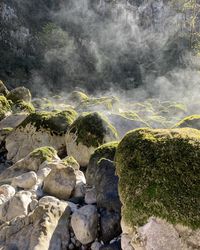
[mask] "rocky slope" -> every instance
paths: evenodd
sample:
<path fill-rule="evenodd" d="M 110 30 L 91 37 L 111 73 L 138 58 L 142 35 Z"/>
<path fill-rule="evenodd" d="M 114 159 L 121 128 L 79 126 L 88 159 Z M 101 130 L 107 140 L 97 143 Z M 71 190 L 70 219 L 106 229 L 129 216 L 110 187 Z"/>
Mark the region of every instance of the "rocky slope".
<path fill-rule="evenodd" d="M 8 91 L 2 81 L 0 101 L 1 109 L 0 134 L 0 249 L 41 249 L 120 250 L 175 250 L 195 250 L 200 248 L 199 182 L 200 174 L 200 150 L 199 116 L 186 116 L 192 114 L 190 107 L 182 103 L 164 102 L 154 99 L 147 100 L 142 103 L 136 103 L 130 100 L 125 103 L 114 97 L 94 97 L 75 91 L 67 96 L 56 96 L 49 98 L 39 98 L 31 99 L 31 94 L 28 89 L 21 87 Z"/>

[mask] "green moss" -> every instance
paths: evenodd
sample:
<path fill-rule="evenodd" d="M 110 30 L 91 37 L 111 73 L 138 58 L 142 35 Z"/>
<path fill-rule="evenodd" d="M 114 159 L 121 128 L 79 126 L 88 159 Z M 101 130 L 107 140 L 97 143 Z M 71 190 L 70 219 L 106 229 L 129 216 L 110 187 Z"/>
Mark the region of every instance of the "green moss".
<path fill-rule="evenodd" d="M 92 162 L 94 158 L 97 163 L 101 158 L 105 158 L 110 160 L 113 161 L 114 159 L 115 154 L 117 147 L 119 143 L 118 141 L 112 141 L 114 142 L 109 142 L 102 145 L 95 150 L 90 159 Z"/>
<path fill-rule="evenodd" d="M 62 160 L 62 164 L 66 166 L 71 166 L 75 169 L 79 169 L 80 167 L 78 162 L 71 156 L 68 156 L 63 159 Z"/>
<path fill-rule="evenodd" d="M 28 103 L 22 100 L 18 101 L 17 102 L 12 104 L 12 111 L 15 113 L 21 112 L 22 111 L 31 113 L 35 112 L 35 109 L 32 103 Z"/>
<path fill-rule="evenodd" d="M 26 102 L 30 102 L 31 100 L 31 94 L 29 90 L 30 89 L 28 89 L 24 87 L 18 87 L 14 89 L 10 91 L 11 92 L 7 95 L 7 99 L 11 100 L 14 104 L 15 103 L 18 101 L 22 100 Z"/>
<path fill-rule="evenodd" d="M 183 128 L 184 127 L 188 127 L 198 129 L 200 129 L 200 115 L 193 115 L 186 117 L 176 124 L 175 127 Z"/>
<path fill-rule="evenodd" d="M 38 130 L 41 128 L 48 130 L 52 133 L 59 135 L 66 133 L 69 127 L 73 122 L 75 119 L 77 115 L 77 114 L 74 110 L 70 109 L 69 110 L 58 112 L 38 112 L 30 114 L 19 126 L 20 127 L 25 127 L 29 124 L 33 124 L 36 128 Z"/>
<path fill-rule="evenodd" d="M 87 111 L 104 110 L 115 110 L 117 108 L 118 110 L 119 101 L 116 97 L 112 97 L 113 96 L 109 97 L 93 98 L 91 98 L 81 103 L 77 108 L 77 109 L 83 111 L 81 110 Z"/>
<path fill-rule="evenodd" d="M 100 159 L 107 159 L 113 161 L 114 161 L 114 159 L 117 147 L 119 142 L 115 141 L 107 143 L 106 143 L 97 148 L 91 156 L 86 172 L 86 176 L 87 184 L 89 185 L 93 185 L 94 183 L 94 177 L 99 165 L 98 163 L 102 160 Z"/>
<path fill-rule="evenodd" d="M 200 198 L 199 200 L 200 188 L 199 182 L 200 176 L 200 169 L 199 165 L 200 159 L 200 133 L 197 129 L 183 128 L 181 129 L 162 130 L 144 129 L 139 129 L 129 132 L 120 142 L 116 152 L 116 161 L 117 173 L 119 176 L 119 189 L 121 200 L 123 204 L 123 216 L 127 224 L 133 227 L 139 225 L 145 224 L 150 216 L 156 216 L 165 219 L 171 223 L 175 224 L 179 223 L 194 228 L 200 227 L 200 216 L 198 208 L 200 207 Z"/>
<path fill-rule="evenodd" d="M 89 97 L 84 93 L 80 91 L 74 91 L 70 94 L 69 99 L 69 100 L 73 102 L 77 102 L 79 104 L 82 102 L 90 100 L 89 99 Z"/>
<path fill-rule="evenodd" d="M 6 113 L 11 112 L 11 107 L 7 99 L 5 98 L 7 97 L 1 96 L 0 97 L 0 120 L 4 118 L 5 118 L 6 114 Z"/>
<path fill-rule="evenodd" d="M 29 156 L 34 158 L 38 158 L 41 159 L 41 162 L 47 161 L 51 161 L 53 158 L 57 156 L 57 152 L 54 148 L 50 147 L 41 147 L 39 148 L 38 148 L 31 152 Z"/>
<path fill-rule="evenodd" d="M 117 133 L 115 129 L 109 122 L 106 117 L 102 116 L 100 113 L 96 112 L 92 113 L 86 113 L 79 116 L 70 127 L 70 132 L 76 134 L 77 136 L 77 141 L 76 139 L 77 144 L 80 142 L 88 147 L 93 146 L 93 147 L 97 147 L 103 144 L 104 142 L 105 135 L 111 135 L 109 136 L 114 138 L 112 139 L 117 139 L 118 137 Z"/>

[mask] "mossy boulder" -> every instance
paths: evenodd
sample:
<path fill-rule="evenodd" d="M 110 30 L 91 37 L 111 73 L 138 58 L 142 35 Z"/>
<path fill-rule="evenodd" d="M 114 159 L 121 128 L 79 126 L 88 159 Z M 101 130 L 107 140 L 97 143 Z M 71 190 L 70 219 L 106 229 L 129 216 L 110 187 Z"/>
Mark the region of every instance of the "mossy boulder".
<path fill-rule="evenodd" d="M 24 100 L 20 100 L 16 102 L 11 105 L 13 113 L 16 113 L 23 112 L 31 113 L 35 112 L 35 109 L 32 103 L 23 101 Z"/>
<path fill-rule="evenodd" d="M 66 166 L 70 166 L 76 170 L 79 170 L 80 168 L 80 166 L 78 162 L 71 156 L 68 156 L 66 157 L 61 160 L 61 164 L 65 165 Z"/>
<path fill-rule="evenodd" d="M 22 100 L 26 102 L 31 102 L 31 94 L 29 90 L 30 89 L 28 89 L 24 87 L 18 87 L 14 89 L 10 91 L 11 92 L 7 95 L 7 99 L 10 100 L 15 103 L 18 101 L 22 101 Z"/>
<path fill-rule="evenodd" d="M 87 167 L 86 174 L 86 180 L 88 185 L 93 186 L 95 182 L 95 174 L 98 168 L 98 163 L 102 158 L 107 159 L 113 161 L 118 144 L 117 140 L 113 142 L 109 142 L 102 145 L 96 149 L 95 150 L 93 154 L 91 155 L 89 163 Z"/>
<path fill-rule="evenodd" d="M 32 124 L 38 131 L 41 128 L 48 130 L 52 133 L 59 135 L 65 134 L 70 126 L 76 118 L 77 114 L 74 110 L 70 109 L 68 110 L 63 111 L 59 111 L 45 112 L 46 111 L 36 112 L 31 114 L 18 126 L 22 127 L 26 127 L 28 124 Z"/>
<path fill-rule="evenodd" d="M 200 129 L 200 115 L 190 115 L 192 116 L 188 116 L 183 119 L 175 125 L 175 127 L 182 128 L 187 127 L 191 128 Z"/>
<path fill-rule="evenodd" d="M 0 81 L 0 94 L 6 96 L 10 93 L 9 92 L 7 88 L 1 80 Z"/>
<path fill-rule="evenodd" d="M 0 120 L 1 120 L 7 116 L 7 114 L 11 113 L 11 108 L 10 104 L 6 98 L 7 97 L 1 96 L 0 97 Z"/>
<path fill-rule="evenodd" d="M 52 146 L 57 150 L 59 155 L 66 155 L 65 138 L 65 134 L 70 126 L 74 120 L 76 116 L 76 112 L 70 109 L 65 111 L 57 112 L 41 112 L 31 113 L 11 134 L 6 140 L 6 147 L 8 151 L 8 159 L 12 160 L 15 162 L 24 157 L 33 150 L 39 147 L 46 146 Z"/>
<path fill-rule="evenodd" d="M 89 97 L 84 93 L 80 91 L 74 91 L 69 95 L 68 100 L 74 104 L 77 105 L 82 104 L 80 103 L 85 102 L 89 101 Z"/>
<path fill-rule="evenodd" d="M 86 113 L 79 116 L 73 123 L 70 127 L 69 131 L 66 135 L 66 146 L 68 155 L 73 156 L 78 162 L 82 166 L 86 166 L 88 163 L 91 155 L 97 147 L 107 142 L 115 140 L 119 137 L 115 129 L 109 122 L 106 117 L 97 112 L 91 113 Z"/>
<path fill-rule="evenodd" d="M 80 103 L 76 108 L 78 112 L 93 112 L 97 110 L 100 111 L 118 111 L 119 109 L 119 101 L 117 97 L 112 96 L 110 97 L 105 97 L 95 98 L 91 98 L 87 100 Z"/>
<path fill-rule="evenodd" d="M 181 224 L 197 230 L 200 226 L 200 216 L 198 208 L 200 207 L 200 201 L 199 197 L 200 189 L 199 181 L 200 177 L 200 131 L 189 128 L 182 128 L 180 129 L 165 129 L 161 130 L 145 129 L 139 129 L 129 132 L 120 142 L 116 152 L 116 163 L 117 173 L 119 177 L 119 189 L 121 200 L 123 204 L 123 219 L 127 225 L 132 227 L 144 225 L 151 216 L 154 216 L 165 220 L 174 225 Z"/>

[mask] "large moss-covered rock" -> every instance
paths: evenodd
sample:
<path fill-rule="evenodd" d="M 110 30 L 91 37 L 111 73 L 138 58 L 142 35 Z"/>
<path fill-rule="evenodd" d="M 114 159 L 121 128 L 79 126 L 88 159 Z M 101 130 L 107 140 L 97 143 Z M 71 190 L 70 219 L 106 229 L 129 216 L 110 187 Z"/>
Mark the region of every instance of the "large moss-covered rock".
<path fill-rule="evenodd" d="M 14 89 L 10 91 L 10 92 L 7 96 L 8 99 L 15 103 L 15 102 L 20 101 L 31 102 L 31 94 L 29 90 L 30 89 L 28 89 L 24 87 L 18 87 Z"/>
<path fill-rule="evenodd" d="M 200 159 L 200 133 L 197 129 L 183 128 L 182 129 L 162 130 L 139 129 L 129 132 L 120 142 L 116 152 L 116 160 L 117 172 L 119 176 L 119 189 L 121 200 L 123 204 L 123 210 L 122 214 L 124 223 L 132 229 L 145 224 L 152 215 L 165 220 L 173 225 L 182 224 L 192 229 L 196 229 L 200 228 L 200 215 L 198 209 L 200 202 L 199 196 L 200 190 L 199 182 L 200 174 L 200 169 L 199 165 Z"/>
<path fill-rule="evenodd" d="M 29 153 L 33 150 L 39 147 L 46 146 L 51 146 L 58 150 L 58 153 L 61 154 L 65 151 L 65 134 L 72 123 L 76 116 L 76 112 L 70 109 L 65 111 L 59 112 L 60 111 L 54 112 L 39 112 L 30 114 L 11 134 L 6 140 L 6 147 L 8 151 L 8 159 L 9 159 L 15 162 L 23 158 Z"/>
<path fill-rule="evenodd" d="M 79 116 L 70 127 L 69 131 L 66 135 L 66 143 L 67 153 L 75 158 L 81 166 L 86 166 L 88 163 L 91 155 L 97 147 L 103 144 L 117 139 L 118 135 L 114 127 L 108 122 L 106 118 L 97 112 L 92 113 L 86 113 Z"/>
<path fill-rule="evenodd" d="M 9 92 L 7 88 L 1 80 L 0 81 L 0 94 L 6 96 L 10 93 Z"/>
<path fill-rule="evenodd" d="M 140 129 L 128 133 L 120 143 L 117 149 L 116 156 L 117 172 L 120 179 L 120 192 L 124 208 L 124 216 L 129 224 L 136 225 L 145 223 L 150 216 L 154 215 L 165 219 L 174 224 L 179 223 L 195 228 L 200 227 L 200 217 L 195 205 L 200 204 L 199 196 L 200 188 L 197 182 L 200 176 L 200 169 L 199 165 L 200 155 L 200 133 L 198 130 L 183 128 L 184 129 L 162 130 Z"/>
<path fill-rule="evenodd" d="M 183 119 L 174 126 L 176 127 L 182 128 L 186 127 L 198 129 L 200 129 L 200 115 L 190 115 L 192 116 L 188 116 Z"/>
<path fill-rule="evenodd" d="M 1 120 L 7 116 L 11 111 L 11 107 L 7 99 L 5 98 L 7 97 L 1 96 L 0 97 L 0 120 Z"/>

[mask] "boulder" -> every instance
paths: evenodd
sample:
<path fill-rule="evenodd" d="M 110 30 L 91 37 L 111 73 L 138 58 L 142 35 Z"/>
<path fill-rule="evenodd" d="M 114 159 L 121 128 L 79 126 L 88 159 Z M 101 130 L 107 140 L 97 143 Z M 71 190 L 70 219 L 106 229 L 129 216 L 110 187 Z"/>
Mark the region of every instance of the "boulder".
<path fill-rule="evenodd" d="M 80 91 L 73 91 L 68 97 L 69 102 L 70 102 L 74 105 L 76 106 L 81 104 L 81 103 L 89 100 L 89 97 L 84 93 Z"/>
<path fill-rule="evenodd" d="M 118 189 L 118 177 L 115 173 L 115 167 L 114 162 L 111 161 L 103 158 L 98 163 L 98 169 L 94 177 L 94 184 L 96 191 L 96 195 L 97 207 L 100 208 L 104 208 L 111 211 L 115 211 L 119 213 L 120 215 L 121 209 L 121 203 L 119 198 Z"/>
<path fill-rule="evenodd" d="M 95 179 L 94 179 L 96 172 L 98 168 L 98 162 L 103 158 L 108 159 L 112 161 L 114 160 L 114 158 L 117 146 L 118 146 L 118 142 L 111 142 L 104 144 L 97 148 L 91 156 L 87 167 L 86 174 L 86 179 L 87 183 L 89 186 L 93 186 L 95 182 Z"/>
<path fill-rule="evenodd" d="M 0 176 L 0 182 L 9 179 L 11 183 L 12 179 L 13 178 L 25 173 L 32 171 L 37 172 L 42 164 L 42 163 L 46 163 L 50 162 L 54 160 L 60 160 L 58 156 L 57 157 L 57 152 L 54 148 L 50 147 L 41 147 L 34 150 L 30 153 L 24 158 L 18 161 L 13 165 L 3 171 Z"/>
<path fill-rule="evenodd" d="M 31 171 L 26 173 L 25 173 L 19 176 L 13 178 L 12 181 L 11 185 L 14 187 L 17 187 L 25 189 L 29 189 L 35 185 L 36 185 L 37 181 L 37 176 L 35 172 Z"/>
<path fill-rule="evenodd" d="M 4 184 L 6 185 L 1 185 L 0 188 L 0 205 L 5 202 L 12 198 L 15 194 L 15 188 L 14 188 L 10 185 Z"/>
<path fill-rule="evenodd" d="M 69 231 L 69 220 L 71 211 L 67 203 L 68 202 L 62 202 L 57 199 L 53 197 L 43 197 L 39 202 L 35 209 L 30 213 L 26 216 L 21 216 L 16 218 L 9 222 L 5 223 L 0 226 L 0 248 L 5 249 L 14 249 L 47 250 L 59 250 L 68 249 L 69 242 L 70 238 Z"/>
<path fill-rule="evenodd" d="M 0 122 L 0 129 L 7 128 L 13 128 L 13 129 L 15 128 L 25 120 L 28 115 L 28 114 L 23 113 L 20 113 L 16 114 L 12 114 L 6 117 L 2 120 Z"/>
<path fill-rule="evenodd" d="M 66 156 L 68 157 L 63 158 L 61 162 L 62 164 L 66 166 L 70 166 L 76 170 L 79 170 L 80 168 L 80 166 L 78 162 L 71 156 Z"/>
<path fill-rule="evenodd" d="M 66 146 L 67 152 L 69 156 L 73 156 L 82 167 L 88 166 L 89 160 L 91 155 L 97 147 L 107 142 L 112 141 L 117 139 L 117 133 L 115 129 L 101 114 L 95 112 L 93 113 L 88 113 L 81 115 L 74 121 L 66 135 Z"/>
<path fill-rule="evenodd" d="M 30 192 L 26 191 L 21 191 L 17 193 L 11 198 L 11 199 L 4 203 L 0 206 L 0 219 L 3 221 L 9 221 L 16 217 L 23 215 L 27 215 L 28 213 L 28 207 L 31 201 L 31 197 L 32 195 Z"/>
<path fill-rule="evenodd" d="M 122 240 L 125 246 L 130 246 L 136 249 L 188 249 L 188 244 L 192 249 L 196 249 L 200 247 L 200 241 L 198 241 L 200 224 L 200 216 L 197 208 L 200 204 L 199 196 L 200 190 L 198 183 L 200 176 L 200 170 L 199 166 L 200 156 L 200 133 L 198 130 L 189 128 L 182 128 L 178 129 L 139 129 L 129 132 L 122 140 L 119 144 L 115 155 L 117 173 L 119 177 L 119 185 L 120 199 L 123 205 L 122 213 L 123 229 L 123 234 L 127 240 Z M 173 229 L 180 225 L 187 228 L 186 232 L 190 231 L 192 236 L 182 234 Z M 139 237 L 138 242 L 134 243 L 135 236 L 141 233 L 141 226 L 145 231 L 146 237 Z M 156 225 L 159 220 L 165 221 L 161 225 Z M 151 223 L 152 216 L 157 220 Z M 161 237 L 158 237 L 158 230 Z M 144 244 L 143 248 L 139 247 Z M 155 233 L 152 232 L 155 228 Z"/>
<path fill-rule="evenodd" d="M 85 176 L 83 172 L 79 170 L 77 170 L 75 171 L 76 179 L 76 183 L 73 193 L 73 197 L 78 197 L 82 198 L 80 197 L 84 198 L 85 194 L 86 185 L 86 181 Z"/>
<path fill-rule="evenodd" d="M 43 190 L 48 194 L 64 200 L 69 199 L 75 187 L 76 183 L 76 177 L 74 169 L 71 167 L 67 167 L 61 164 L 59 164 L 53 169 L 51 171 L 48 175 L 44 180 L 44 183 Z"/>
<path fill-rule="evenodd" d="M 31 113 L 35 112 L 35 109 L 32 103 L 23 101 L 24 100 L 18 100 L 20 101 L 16 101 L 15 103 L 12 103 L 11 108 L 12 108 L 12 112 L 16 114 L 17 113 L 23 112 L 24 113 Z"/>
<path fill-rule="evenodd" d="M 7 99 L 10 100 L 15 103 L 15 102 L 20 101 L 31 102 L 31 94 L 29 90 L 30 89 L 28 89 L 24 87 L 18 87 L 10 91 L 8 95 L 7 94 Z"/>
<path fill-rule="evenodd" d="M 118 237 L 121 233 L 122 232 L 120 223 L 121 217 L 120 213 L 114 211 L 110 211 L 105 209 L 101 209 L 100 216 L 100 233 L 101 239 L 103 242 L 108 244 L 108 243 L 116 237 Z"/>
<path fill-rule="evenodd" d="M 6 146 L 8 153 L 7 158 L 15 162 L 23 158 L 36 148 L 46 146 L 53 146 L 57 150 L 59 154 L 62 154 L 65 149 L 65 133 L 67 132 L 68 128 L 71 124 L 75 118 L 76 114 L 73 110 L 66 110 L 68 111 L 43 112 L 39 112 L 30 114 L 20 125 L 15 128 L 12 132 L 6 139 Z"/>
<path fill-rule="evenodd" d="M 98 215 L 96 207 L 92 205 L 85 205 L 73 213 L 72 216 L 71 221 L 71 225 L 76 237 L 82 244 L 86 244 L 90 243 L 94 241 L 97 235 L 98 223 Z"/>

